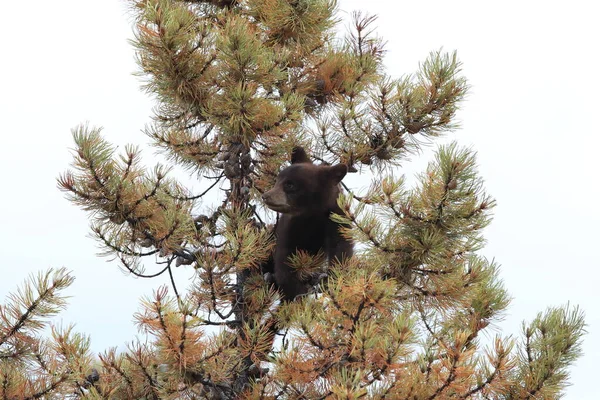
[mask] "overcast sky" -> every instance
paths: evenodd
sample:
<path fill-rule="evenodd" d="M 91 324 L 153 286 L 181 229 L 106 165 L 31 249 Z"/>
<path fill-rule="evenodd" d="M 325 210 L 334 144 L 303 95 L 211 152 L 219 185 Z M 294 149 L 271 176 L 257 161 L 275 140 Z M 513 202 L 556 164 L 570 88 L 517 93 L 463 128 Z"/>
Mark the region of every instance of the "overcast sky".
<path fill-rule="evenodd" d="M 489 193 L 498 200 L 494 221 L 486 231 L 488 243 L 482 254 L 502 264 L 501 276 L 514 299 L 505 320 L 496 327 L 505 335 L 519 335 L 522 320 L 531 320 L 548 306 L 578 304 L 586 311 L 589 334 L 584 338 L 584 355 L 571 370 L 573 386 L 567 390 L 566 400 L 598 399 L 597 362 L 600 357 L 600 265 L 597 254 L 600 222 L 598 172 L 600 86 L 599 7 L 595 1 L 445 1 L 339 0 L 340 10 L 364 9 L 379 15 L 377 32 L 387 40 L 386 68 L 394 78 L 414 71 L 433 49 L 457 50 L 472 89 L 459 115 L 463 127 L 448 137 L 477 151 L 480 170 Z M 56 187 L 56 177 L 68 167 L 72 142 L 70 129 L 82 122 L 104 127 L 105 138 L 122 148 L 125 143 L 149 143 L 140 130 L 149 122 L 153 103 L 139 88 L 133 50 L 126 40 L 132 36 L 131 20 L 122 1 L 63 0 L 58 2 L 38 1 L 9 1 L 2 5 L 0 81 L 0 115 L 2 119 L 0 150 L 0 173 L 1 177 L 0 252 L 1 259 L 0 302 L 31 272 L 64 266 L 73 271 L 77 279 L 67 294 L 73 297 L 62 321 L 76 323 L 78 331 L 90 334 L 95 352 L 130 341 L 136 332 L 131 316 L 139 308 L 139 298 L 167 280 L 136 280 L 121 273 L 116 263 L 97 257 L 98 248 L 89 235 L 88 215 L 68 202 Z M 432 156 L 429 150 L 403 168 L 408 175 L 421 170 Z M 152 151 L 145 151 L 146 164 L 153 165 L 156 160 Z M 185 283 L 186 275 L 179 273 L 179 280 Z"/>

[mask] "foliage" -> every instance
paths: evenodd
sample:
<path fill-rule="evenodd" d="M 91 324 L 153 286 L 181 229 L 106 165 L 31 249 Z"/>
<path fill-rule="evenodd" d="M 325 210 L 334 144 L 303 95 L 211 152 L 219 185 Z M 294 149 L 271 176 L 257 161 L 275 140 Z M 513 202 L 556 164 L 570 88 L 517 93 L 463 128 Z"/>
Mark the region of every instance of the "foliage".
<path fill-rule="evenodd" d="M 48 319 L 58 314 L 66 305 L 66 299 L 59 293 L 72 283 L 74 279 L 64 268 L 41 273 L 36 277 L 32 276 L 25 284 L 14 293 L 8 295 L 9 302 L 0 306 L 0 396 L 4 399 L 68 398 L 71 394 L 82 394 L 97 377 L 97 372 L 89 373 L 92 363 L 92 359 L 89 349 L 89 338 L 74 332 L 72 326 L 64 328 L 53 326 L 49 339 L 42 338 L 39 333 L 47 324 Z"/>
<path fill-rule="evenodd" d="M 3 398 L 176 399 L 288 398 L 292 399 L 377 398 L 443 399 L 447 398 L 542 399 L 557 398 L 567 383 L 569 365 L 578 357 L 585 322 L 578 308 L 552 308 L 524 326 L 522 339 L 495 337 L 487 348 L 480 334 L 501 318 L 510 300 L 498 276 L 498 265 L 477 254 L 484 244 L 482 230 L 490 223 L 494 200 L 485 193 L 473 152 L 453 144 L 442 146 L 414 187 L 408 187 L 395 168 L 422 145 L 456 127 L 455 114 L 468 89 L 455 53 L 432 52 L 416 73 L 393 80 L 382 67 L 383 43 L 373 32 L 373 17 L 355 13 L 350 31 L 342 38 L 335 38 L 336 5 L 334 0 L 128 0 L 136 20 L 134 44 L 146 90 L 158 100 L 156 114 L 146 133 L 170 161 L 189 170 L 204 185 L 199 193 L 191 193 L 160 165 L 149 171 L 141 166 L 139 149 L 129 145 L 121 156 L 101 135 L 100 129 L 81 126 L 73 131 L 75 143 L 73 168 L 58 179 L 69 199 L 92 215 L 92 230 L 107 255 L 113 256 L 131 273 L 145 278 L 173 272 L 176 267 L 194 268 L 195 282 L 189 290 L 159 288 L 136 316 L 140 329 L 152 338 L 151 343 L 133 343 L 126 352 L 107 351 L 93 362 L 86 337 L 55 328 L 49 341 L 35 336 L 46 320 L 65 304 L 57 292 L 73 281 L 64 271 L 44 275 L 27 285 L 0 310 L 0 394 Z M 261 194 L 270 188 L 294 145 L 304 145 L 317 161 L 346 164 L 350 171 L 376 172 L 364 194 L 346 188 L 338 201 L 344 214 L 331 217 L 345 223 L 344 234 L 355 240 L 356 256 L 328 271 L 329 279 L 311 295 L 280 305 L 277 292 L 264 280 L 261 267 L 271 255 L 273 213 L 262 207 Z M 307 277 L 320 266 L 306 254 L 298 254 L 293 261 Z M 158 270 L 147 272 L 149 259 L 157 262 Z M 219 187 L 225 195 L 214 201 Z"/>

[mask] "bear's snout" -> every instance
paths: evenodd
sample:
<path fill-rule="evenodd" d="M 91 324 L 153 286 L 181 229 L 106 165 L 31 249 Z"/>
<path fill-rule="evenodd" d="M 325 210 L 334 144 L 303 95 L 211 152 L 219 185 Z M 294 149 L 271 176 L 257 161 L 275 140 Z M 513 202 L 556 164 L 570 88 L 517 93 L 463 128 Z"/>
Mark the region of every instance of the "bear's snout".
<path fill-rule="evenodd" d="M 262 198 L 266 206 L 274 211 L 281 212 L 287 212 L 289 208 L 288 202 L 285 193 L 277 186 L 262 194 Z"/>
<path fill-rule="evenodd" d="M 268 191 L 264 193 L 263 192 L 262 198 L 263 202 L 268 206 L 273 205 L 275 202 L 273 196 L 273 191 L 272 189 Z"/>

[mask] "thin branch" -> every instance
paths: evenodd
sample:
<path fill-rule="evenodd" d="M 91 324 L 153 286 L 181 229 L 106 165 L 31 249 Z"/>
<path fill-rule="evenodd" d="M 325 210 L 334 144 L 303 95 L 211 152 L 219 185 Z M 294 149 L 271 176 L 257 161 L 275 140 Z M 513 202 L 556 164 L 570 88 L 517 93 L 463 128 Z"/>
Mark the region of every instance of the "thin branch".
<path fill-rule="evenodd" d="M 214 182 L 205 190 L 201 193 L 197 195 L 191 196 L 180 196 L 174 195 L 171 193 L 167 191 L 167 194 L 171 197 L 177 200 L 186 201 L 195 200 L 204 196 L 218 184 L 224 176 L 224 174 L 219 175 L 221 176 L 215 177 L 206 177 L 211 179 L 215 179 L 215 182 Z"/>
<path fill-rule="evenodd" d="M 178 304 L 181 304 L 181 299 L 175 283 L 173 275 L 171 265 L 171 261 L 175 258 L 172 258 L 169 262 L 166 268 L 167 268 L 169 275 L 170 281 L 177 299 L 178 299 Z"/>
<path fill-rule="evenodd" d="M 141 278 L 153 278 L 162 275 L 168 268 L 168 266 L 156 273 L 147 275 L 136 271 L 131 267 L 127 261 L 122 255 L 118 255 L 118 257 L 121 262 L 128 271 L 134 275 Z"/>

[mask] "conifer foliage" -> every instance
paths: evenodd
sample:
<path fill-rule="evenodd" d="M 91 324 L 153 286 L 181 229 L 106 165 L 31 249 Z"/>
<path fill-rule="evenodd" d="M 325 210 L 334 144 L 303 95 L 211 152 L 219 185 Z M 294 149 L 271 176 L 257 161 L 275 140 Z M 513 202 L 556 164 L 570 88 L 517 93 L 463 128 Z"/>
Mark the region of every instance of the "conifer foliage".
<path fill-rule="evenodd" d="M 382 64 L 383 44 L 373 31 L 374 18 L 356 12 L 346 35 L 338 36 L 335 0 L 129 0 L 136 27 L 133 42 L 146 90 L 157 99 L 155 114 L 145 132 L 169 161 L 190 171 L 203 187 L 195 193 L 174 179 L 166 167 L 143 168 L 138 147 L 129 146 L 119 155 L 98 129 L 82 125 L 73 131 L 75 145 L 73 167 L 59 178 L 59 187 L 92 217 L 92 231 L 108 256 L 112 256 L 130 273 L 140 277 L 171 276 L 172 288 L 162 287 L 143 302 L 136 322 L 153 340 L 132 345 L 122 354 L 111 349 L 95 358 L 89 352 L 88 339 L 68 329 L 53 328 L 50 339 L 42 339 L 38 331 L 65 303 L 60 291 L 74 279 L 62 269 L 31 280 L 0 308 L 0 399 L 64 398 L 115 399 L 461 399 L 557 399 L 567 383 L 569 365 L 578 357 L 584 326 L 582 312 L 570 306 L 550 309 L 524 325 L 520 338 L 493 338 L 490 345 L 482 344 L 482 333 L 499 320 L 510 299 L 498 276 L 498 265 L 477 254 L 484 244 L 481 230 L 489 224 L 495 202 L 484 190 L 473 152 L 452 144 L 439 147 L 435 157 L 411 188 L 396 167 L 423 144 L 455 128 L 454 115 L 468 88 L 455 53 L 432 52 L 415 73 L 395 80 L 385 74 Z M 260 196 L 273 185 L 277 174 L 296 145 L 304 145 L 315 161 L 346 164 L 351 172 L 371 173 L 371 186 L 357 192 L 346 187 L 338 201 L 344 215 L 332 215 L 355 242 L 355 256 L 327 270 L 328 278 L 314 289 L 314 293 L 284 304 L 261 271 L 272 252 L 274 213 L 264 207 Z M 322 264 L 300 253 L 292 261 L 305 277 L 322 274 Z M 195 282 L 188 290 L 177 288 L 172 277 L 176 267 L 194 269 Z"/>

